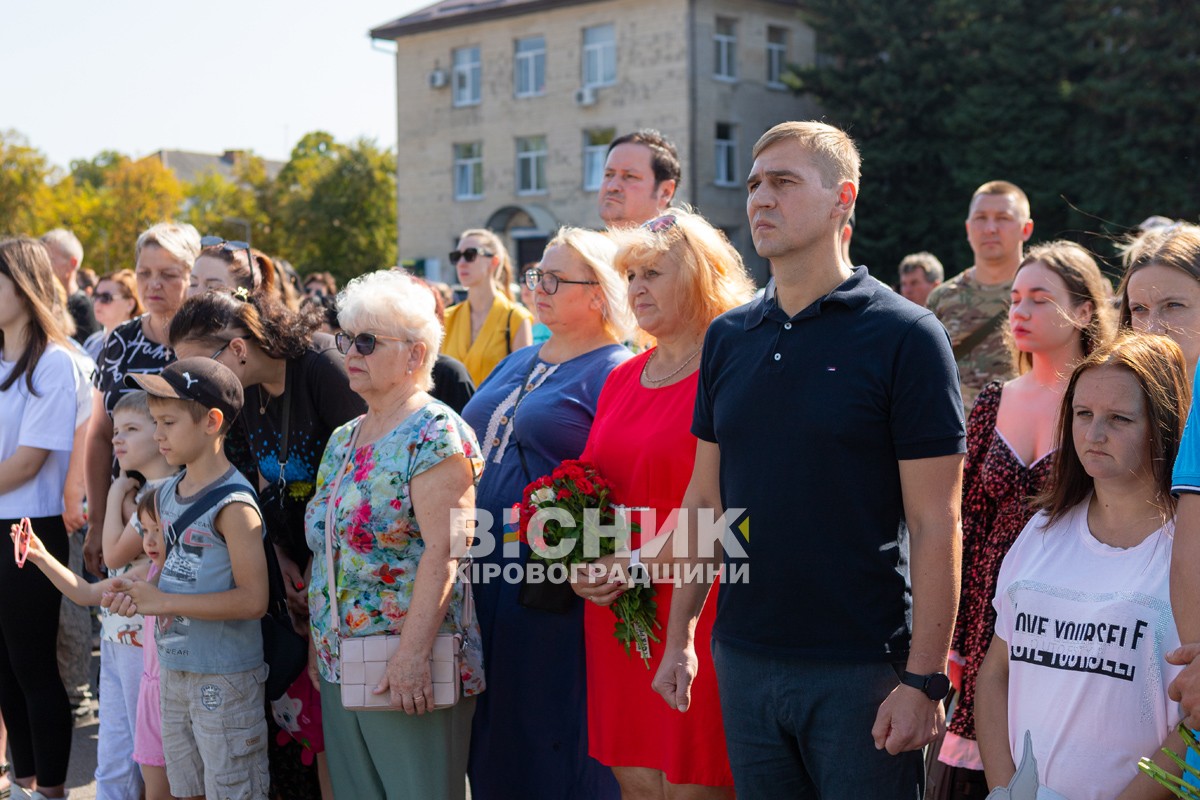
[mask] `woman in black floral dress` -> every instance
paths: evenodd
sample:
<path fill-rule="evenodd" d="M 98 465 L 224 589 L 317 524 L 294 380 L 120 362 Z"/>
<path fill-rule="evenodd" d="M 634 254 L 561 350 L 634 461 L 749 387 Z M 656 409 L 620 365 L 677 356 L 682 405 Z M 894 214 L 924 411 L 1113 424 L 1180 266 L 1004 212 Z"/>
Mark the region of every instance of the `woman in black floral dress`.
<path fill-rule="evenodd" d="M 962 589 L 951 654 L 952 672 L 962 673 L 955 683 L 960 694 L 937 759 L 931 766 L 927 797 L 934 799 L 984 797 L 987 790 L 975 736 L 974 713 L 975 679 L 993 635 L 995 616 L 992 601 L 1000 565 L 1010 546 L 1033 514 L 1028 501 L 1039 492 L 1051 471 L 1056 415 L 1073 366 L 1112 335 L 1113 325 L 1102 276 L 1093 258 L 1079 245 L 1059 241 L 1032 248 L 1014 278 L 1008 336 L 1021 376 L 1005 384 L 993 381 L 980 394 L 968 420 L 968 451 L 964 468 Z"/>

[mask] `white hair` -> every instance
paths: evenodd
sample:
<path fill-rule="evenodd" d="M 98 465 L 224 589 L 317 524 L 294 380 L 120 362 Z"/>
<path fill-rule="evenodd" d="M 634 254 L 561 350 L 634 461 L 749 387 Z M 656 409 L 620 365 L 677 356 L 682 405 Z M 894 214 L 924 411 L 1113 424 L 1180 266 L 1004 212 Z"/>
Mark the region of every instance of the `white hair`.
<path fill-rule="evenodd" d="M 564 244 L 578 254 L 598 282 L 604 299 L 602 314 L 604 329 L 619 342 L 629 341 L 638 325 L 627 300 L 627 282 L 614 266 L 619 245 L 607 235 L 578 227 L 562 227 L 547 245 L 547 249 Z"/>
<path fill-rule="evenodd" d="M 58 228 L 48 232 L 41 237 L 41 241 L 47 245 L 51 245 L 64 253 L 75 261 L 75 268 L 82 267 L 84 252 L 81 242 L 70 230 Z"/>
<path fill-rule="evenodd" d="M 195 227 L 187 223 L 161 222 L 144 231 L 137 240 L 135 252 L 135 262 L 139 258 L 145 246 L 154 245 L 161 248 L 184 268 L 190 271 L 201 250 L 200 235 Z"/>
<path fill-rule="evenodd" d="M 420 390 L 428 391 L 433 387 L 432 370 L 438 355 L 444 330 L 436 315 L 435 301 L 432 292 L 405 273 L 395 270 L 381 270 L 362 275 L 352 280 L 339 294 L 337 300 L 339 325 L 351 333 L 373 332 L 423 343 L 425 347 L 425 356 L 414 373 L 414 382 Z"/>

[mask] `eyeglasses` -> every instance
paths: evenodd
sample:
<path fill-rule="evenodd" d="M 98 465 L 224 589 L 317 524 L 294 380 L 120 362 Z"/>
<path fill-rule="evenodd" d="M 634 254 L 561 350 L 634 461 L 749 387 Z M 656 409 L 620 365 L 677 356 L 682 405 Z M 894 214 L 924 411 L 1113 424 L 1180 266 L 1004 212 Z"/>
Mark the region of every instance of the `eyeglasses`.
<path fill-rule="evenodd" d="M 677 223 L 677 217 L 672 214 L 668 214 L 656 218 L 643 223 L 642 227 L 653 233 L 661 233 L 669 230 L 675 227 Z"/>
<path fill-rule="evenodd" d="M 110 292 L 97 292 L 93 294 L 93 302 L 99 304 L 107 304 L 112 302 L 118 297 Z"/>
<path fill-rule="evenodd" d="M 369 333 L 350 334 L 343 332 L 338 332 L 335 336 L 335 342 L 338 350 L 344 355 L 349 354 L 352 345 L 362 356 L 369 356 L 374 352 L 377 340 L 379 339 L 412 343 L 402 338 Z"/>
<path fill-rule="evenodd" d="M 209 358 L 216 361 L 220 355 L 230 346 L 232 340 L 227 341 L 217 350 Z"/>
<path fill-rule="evenodd" d="M 545 294 L 554 295 L 558 290 L 560 284 L 583 285 L 598 285 L 599 281 L 578 281 L 562 279 L 553 273 L 546 273 L 539 269 L 531 269 L 524 273 L 525 284 L 531 291 L 535 290 L 540 286 Z"/>
<path fill-rule="evenodd" d="M 460 260 L 464 260 L 468 263 L 473 263 L 479 255 L 490 258 L 494 255 L 492 252 L 472 247 L 464 250 L 454 250 L 449 253 L 449 259 L 452 264 L 457 264 Z"/>

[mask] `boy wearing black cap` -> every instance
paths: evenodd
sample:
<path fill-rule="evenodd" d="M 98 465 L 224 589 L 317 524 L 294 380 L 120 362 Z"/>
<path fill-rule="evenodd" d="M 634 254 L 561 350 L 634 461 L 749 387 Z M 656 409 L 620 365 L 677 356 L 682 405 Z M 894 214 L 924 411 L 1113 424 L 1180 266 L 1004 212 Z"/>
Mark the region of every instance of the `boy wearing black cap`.
<path fill-rule="evenodd" d="M 224 456 L 223 437 L 243 405 L 242 385 L 229 369 L 210 358 L 188 358 L 167 366 L 160 375 L 130 375 L 126 382 L 147 392 L 159 447 L 169 463 L 186 469 L 161 487 L 159 513 L 168 555 L 157 585 L 124 581 L 113 587 L 129 597 L 137 612 L 157 616 L 156 638 L 161 667 L 162 740 L 171 792 L 177 798 L 232 797 L 267 798 L 268 780 L 264 685 L 266 677 L 259 620 L 268 608 L 268 583 L 261 518 L 251 486 Z M 112 605 L 129 611 L 129 603 L 117 594 Z"/>

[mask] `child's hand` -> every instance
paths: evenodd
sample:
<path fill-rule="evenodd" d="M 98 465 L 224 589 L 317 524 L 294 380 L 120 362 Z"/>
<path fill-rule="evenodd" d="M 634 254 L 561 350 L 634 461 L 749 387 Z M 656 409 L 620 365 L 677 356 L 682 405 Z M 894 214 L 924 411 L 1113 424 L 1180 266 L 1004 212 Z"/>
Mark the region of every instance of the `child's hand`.
<path fill-rule="evenodd" d="M 130 580 L 126 578 L 118 578 L 113 580 L 111 588 L 112 600 L 108 607 L 123 616 L 129 616 L 135 613 L 156 615 L 165 611 L 164 604 L 165 594 L 152 584 L 142 580 Z M 126 613 L 125 608 L 125 600 L 131 601 L 133 610 Z"/>
<path fill-rule="evenodd" d="M 36 564 L 41 563 L 46 555 L 46 551 L 42 542 L 28 525 L 27 520 L 22 520 L 22 522 L 11 525 L 10 532 L 10 537 L 15 545 L 22 532 L 22 526 L 25 524 L 28 538 L 28 544 L 25 558 L 32 561 Z"/>

